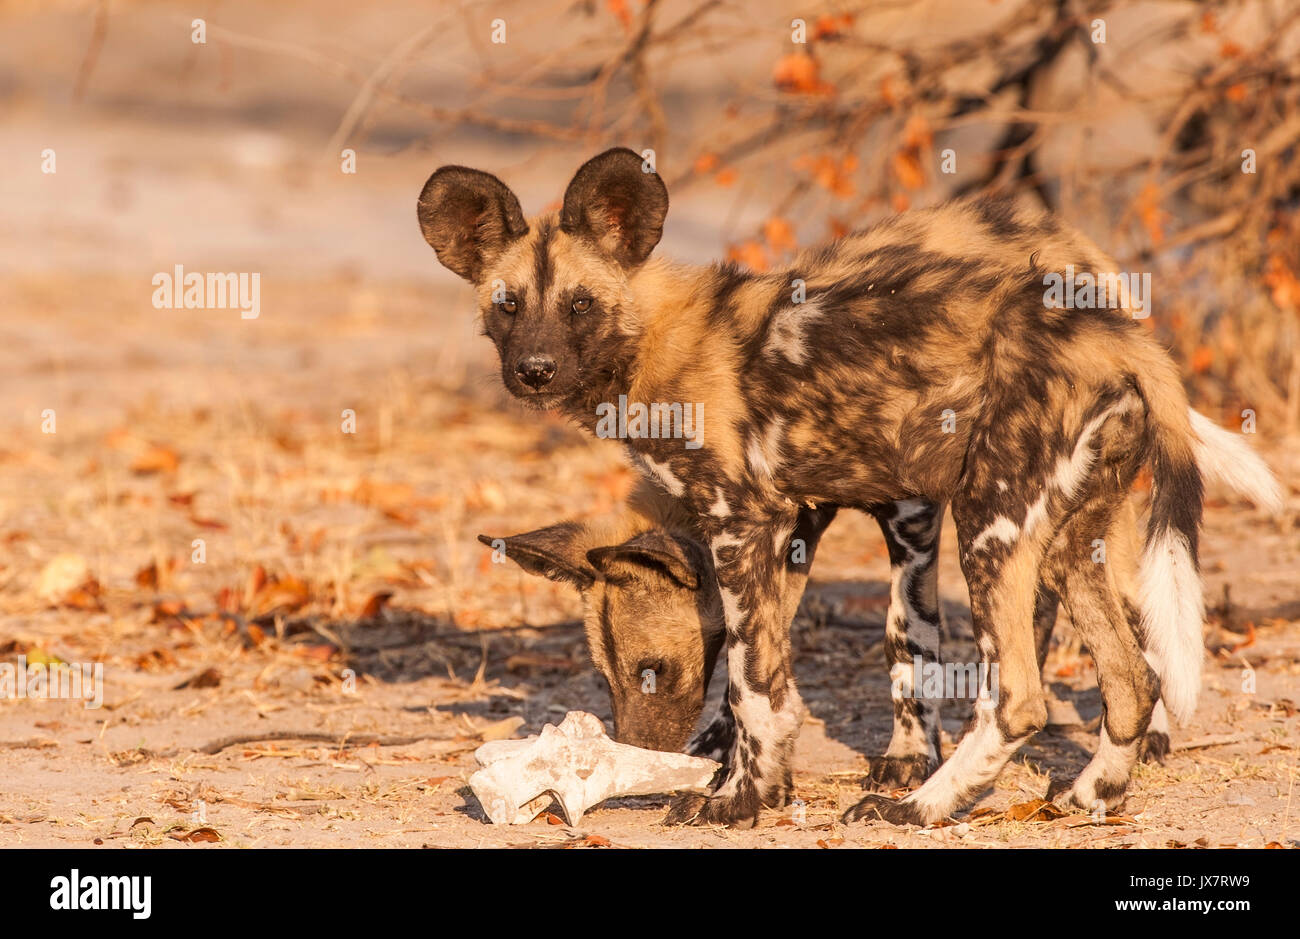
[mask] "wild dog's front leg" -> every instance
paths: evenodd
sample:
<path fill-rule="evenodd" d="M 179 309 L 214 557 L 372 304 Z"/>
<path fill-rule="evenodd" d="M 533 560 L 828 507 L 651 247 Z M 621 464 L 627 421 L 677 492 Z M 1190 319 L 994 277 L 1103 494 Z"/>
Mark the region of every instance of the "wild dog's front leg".
<path fill-rule="evenodd" d="M 886 622 L 886 658 L 889 668 L 894 719 L 892 736 L 885 754 L 870 759 L 870 771 L 863 785 L 886 789 L 917 786 L 937 768 L 941 760 L 939 698 L 925 696 L 916 682 L 917 662 L 923 667 L 938 667 L 940 646 L 940 618 L 937 589 L 937 557 L 944 505 L 921 500 L 903 500 L 872 511 L 886 539 L 891 565 L 891 596 Z"/>
<path fill-rule="evenodd" d="M 801 508 L 785 559 L 785 580 L 781 602 L 783 619 L 792 622 L 804 594 L 811 567 L 821 536 L 837 514 L 838 506 L 822 505 L 816 508 Z M 704 728 L 691 739 L 686 748 L 686 753 L 711 759 L 725 764 L 731 753 L 735 739 L 735 717 L 730 706 L 729 697 L 724 695 L 717 712 Z"/>
<path fill-rule="evenodd" d="M 728 701 L 735 718 L 735 737 L 726 777 L 712 797 L 686 796 L 674 803 L 665 824 L 723 824 L 752 827 L 762 808 L 783 806 L 791 795 L 790 756 L 804 713 L 791 670 L 789 621 L 784 600 L 787 579 L 783 574 L 784 559 L 795 524 L 795 512 L 791 510 L 749 517 L 728 516 L 709 533 L 726 620 L 728 665 Z"/>

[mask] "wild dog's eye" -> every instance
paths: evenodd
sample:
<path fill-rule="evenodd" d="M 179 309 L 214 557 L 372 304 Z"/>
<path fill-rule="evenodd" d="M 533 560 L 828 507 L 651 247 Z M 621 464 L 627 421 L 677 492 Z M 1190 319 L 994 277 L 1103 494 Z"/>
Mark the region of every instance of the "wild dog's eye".
<path fill-rule="evenodd" d="M 509 315 L 514 315 L 517 311 L 518 306 L 516 299 L 512 296 L 508 296 L 498 302 L 499 308 L 505 313 Z"/>
<path fill-rule="evenodd" d="M 573 300 L 572 305 L 572 309 L 574 313 L 584 313 L 589 310 L 593 302 L 590 297 L 578 297 Z"/>

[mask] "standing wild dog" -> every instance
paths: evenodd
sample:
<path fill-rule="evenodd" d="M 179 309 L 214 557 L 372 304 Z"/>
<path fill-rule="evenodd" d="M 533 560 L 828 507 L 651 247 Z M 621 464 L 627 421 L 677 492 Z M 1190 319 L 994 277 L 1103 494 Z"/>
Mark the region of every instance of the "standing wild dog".
<path fill-rule="evenodd" d="M 499 547 L 525 571 L 576 587 L 584 599 L 584 629 L 593 664 L 610 688 L 615 740 L 651 749 L 689 752 L 726 763 L 734 737 L 734 718 L 725 701 L 717 716 L 687 743 L 700 715 L 726 629 L 711 558 L 678 501 L 643 479 L 617 520 L 600 522 L 569 521 L 501 539 L 480 535 L 483 544 Z M 939 765 L 939 701 L 913 686 L 913 662 L 940 662 L 940 620 L 937 587 L 937 558 L 943 508 L 917 499 L 871 509 L 886 541 L 891 567 L 890 603 L 885 618 L 885 664 L 892 678 L 893 731 L 885 754 L 871 757 L 864 785 L 887 790 L 921 784 Z M 786 603 L 798 604 L 822 533 L 836 515 L 836 506 L 801 510 L 792 543 L 804 547 L 786 558 Z M 1139 542 L 1134 511 L 1127 504 L 1119 514 L 1116 534 L 1107 557 L 1127 610 L 1135 610 Z M 1239 489 L 1246 480 L 1268 478 L 1268 468 L 1249 450 L 1234 453 L 1241 462 L 1227 478 L 1213 448 L 1202 441 L 1196 446 L 1199 469 L 1245 496 L 1259 494 Z M 1060 599 L 1051 585 L 1063 583 L 1065 572 L 1046 570 L 1039 586 L 1034 622 L 1038 668 L 1043 668 Z M 1162 762 L 1170 746 L 1165 708 L 1158 702 L 1142 746 L 1144 758 Z M 1193 425 L 1211 427 L 1207 419 L 1192 411 Z"/>
<path fill-rule="evenodd" d="M 790 789 L 789 756 L 803 713 L 791 671 L 784 561 L 801 505 L 865 508 L 911 498 L 951 504 L 985 676 L 984 698 L 956 751 L 920 788 L 899 802 L 869 795 L 847 816 L 930 823 L 971 802 L 1046 719 L 1032 626 L 1041 575 L 1050 571 L 1097 663 L 1105 717 L 1098 751 L 1066 795 L 1075 805 L 1118 804 L 1160 693 L 1176 719 L 1191 716 L 1199 688 L 1203 607 L 1196 558 L 1202 484 L 1195 453 L 1199 435 L 1218 448 L 1243 446 L 1226 432 L 1193 426 L 1176 368 L 1125 309 L 1083 311 L 1045 302 L 1045 276 L 1070 270 L 1093 275 L 1115 272 L 1115 265 L 1091 243 L 1053 219 L 994 202 L 960 203 L 909 213 L 800 256 L 785 270 L 753 275 L 730 265 L 689 268 L 651 259 L 669 205 L 662 181 L 630 150 L 611 150 L 583 164 L 569 185 L 560 212 L 526 221 L 516 196 L 495 176 L 461 167 L 443 167 L 427 181 L 418 205 L 421 228 L 443 264 L 477 286 L 486 331 L 497 347 L 507 389 L 535 407 L 560 409 L 588 427 L 617 402 L 694 404 L 704 435 L 690 447 L 674 436 L 628 433 L 626 443 L 644 468 L 689 511 L 712 556 L 726 625 L 730 702 L 737 728 L 727 778 L 712 796 L 679 799 L 669 820 L 752 825 L 762 807 L 784 804 Z M 1141 565 L 1140 612 L 1128 608 L 1108 565 L 1091 562 L 1093 540 L 1111 538 L 1132 480 L 1143 464 L 1153 469 L 1152 510 Z M 1156 672 L 1146 664 L 1138 636 L 1144 638 Z"/>

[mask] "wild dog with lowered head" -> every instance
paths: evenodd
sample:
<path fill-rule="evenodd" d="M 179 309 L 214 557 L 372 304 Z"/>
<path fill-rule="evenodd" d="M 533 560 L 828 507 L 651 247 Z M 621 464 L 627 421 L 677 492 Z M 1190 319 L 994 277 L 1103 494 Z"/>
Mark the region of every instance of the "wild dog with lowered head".
<path fill-rule="evenodd" d="M 644 480 L 633 491 L 618 518 L 565 522 L 502 539 L 480 534 L 479 541 L 502 552 L 526 571 L 577 587 L 584 601 L 584 630 L 592 662 L 609 687 L 615 740 L 649 749 L 682 751 L 702 713 L 710 677 L 725 635 L 721 602 L 709 549 L 691 534 L 690 517 L 678 502 Z M 791 581 L 787 594 L 792 619 L 821 534 L 835 513 L 831 509 L 802 510 L 796 536 L 805 539 L 806 550 L 789 559 L 784 575 Z M 696 742 L 689 751 L 726 761 L 716 746 Z"/>
<path fill-rule="evenodd" d="M 651 259 L 669 205 L 662 181 L 633 151 L 619 149 L 588 160 L 569 184 L 560 213 L 525 221 L 518 200 L 498 178 L 462 167 L 444 167 L 429 177 L 417 206 L 422 230 L 443 264 L 476 285 L 487 334 L 497 346 L 507 389 L 535 407 L 559 409 L 587 426 L 611 401 L 703 403 L 704 446 L 692 449 L 659 435 L 628 438 L 633 457 L 690 511 L 712 554 L 726 625 L 730 702 L 738 726 L 727 778 L 711 797 L 687 797 L 675 804 L 670 821 L 751 825 L 763 806 L 781 806 L 790 794 L 789 756 L 803 713 L 790 666 L 784 558 L 802 505 L 867 507 L 911 498 L 951 503 L 980 656 L 998 675 L 955 753 L 925 784 L 898 803 L 871 795 L 847 814 L 928 824 L 971 802 L 1046 719 L 1032 626 L 1041 570 L 1062 570 L 1060 587 L 1084 613 L 1074 624 L 1095 654 L 1106 712 L 1101 746 L 1067 794 L 1076 805 L 1119 802 L 1159 693 L 1176 718 L 1191 715 L 1199 688 L 1203 607 L 1196 557 L 1202 486 L 1187 402 L 1173 362 L 1123 309 L 1079 310 L 1045 302 L 1045 276 L 1067 269 L 1095 274 L 1117 270 L 1101 250 L 1054 219 L 997 202 L 956 203 L 902 215 L 800 256 L 786 269 L 755 275 L 731 265 L 689 268 Z M 1151 466 L 1155 487 L 1141 570 L 1141 627 L 1106 569 L 1089 561 L 1092 541 L 1111 532 L 1132 480 L 1143 464 Z M 1140 627 L 1157 670 L 1148 669 L 1136 638 Z"/>
<path fill-rule="evenodd" d="M 688 752 L 727 762 L 734 737 L 734 719 L 727 705 L 693 738 L 689 737 L 702 711 L 718 651 L 723 645 L 725 625 L 711 557 L 677 501 L 644 480 L 630 496 L 626 511 L 615 521 L 568 521 L 509 537 L 478 536 L 483 544 L 499 548 L 526 571 L 577 587 L 584 601 L 584 628 L 592 662 L 609 687 L 616 740 L 652 749 Z M 937 588 L 934 571 L 941 506 L 907 502 L 871 510 L 884 534 L 891 560 L 892 587 L 886 622 L 886 661 L 891 673 L 903 676 L 893 684 L 894 728 L 886 753 L 871 758 L 867 780 L 883 789 L 920 784 L 940 763 L 938 700 L 913 694 L 909 677 L 915 660 L 938 664 L 940 628 Z M 801 510 L 792 541 L 801 547 L 786 557 L 787 588 L 783 594 L 793 619 L 821 535 L 836 513 L 833 505 Z M 653 673 L 654 688 L 647 692 L 647 673 Z"/>

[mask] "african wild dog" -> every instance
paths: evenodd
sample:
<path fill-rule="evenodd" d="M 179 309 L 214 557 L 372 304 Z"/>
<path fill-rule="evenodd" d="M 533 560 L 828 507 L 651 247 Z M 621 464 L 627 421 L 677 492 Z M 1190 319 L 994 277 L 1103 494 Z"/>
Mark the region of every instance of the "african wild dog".
<path fill-rule="evenodd" d="M 757 275 L 728 264 L 694 268 L 651 259 L 669 205 L 663 182 L 631 151 L 618 148 L 587 161 L 568 185 L 560 212 L 526 221 L 514 194 L 496 177 L 462 167 L 444 167 L 429 177 L 417 205 L 422 231 L 444 265 L 476 285 L 486 332 L 496 345 L 507 390 L 532 406 L 557 409 L 590 426 L 599 405 L 616 400 L 704 402 L 703 447 L 688 450 L 669 438 L 629 438 L 631 453 L 692 516 L 712 555 L 726 626 L 730 704 L 738 725 L 727 778 L 711 797 L 684 796 L 669 813 L 669 821 L 746 825 L 790 795 L 789 756 L 803 713 L 791 670 L 784 558 L 802 506 L 869 507 L 911 498 L 951 504 L 981 659 L 999 664 L 998 680 L 952 756 L 919 789 L 897 802 L 870 794 L 846 815 L 928 824 L 971 802 L 1046 719 L 1032 627 L 1041 575 L 1052 575 L 1097 663 L 1105 716 L 1099 750 L 1065 796 L 1076 805 L 1118 804 L 1159 695 L 1177 719 L 1191 715 L 1199 688 L 1203 608 L 1196 556 L 1202 486 L 1195 450 L 1199 435 L 1218 450 L 1245 448 L 1227 432 L 1195 428 L 1174 363 L 1124 310 L 1067 310 L 1044 303 L 1044 276 L 1071 265 L 1079 272 L 1113 272 L 1116 265 L 1091 243 L 1053 218 L 992 201 L 958 203 L 904 214 L 800 256 L 786 269 Z M 1138 590 L 1141 612 L 1127 607 L 1110 566 L 1091 563 L 1092 541 L 1113 538 L 1129 487 L 1142 465 L 1151 465 L 1155 485 Z M 1254 491 L 1277 497 L 1266 477 Z"/>
<path fill-rule="evenodd" d="M 609 686 L 617 740 L 652 749 L 690 752 L 726 763 L 734 737 L 734 720 L 725 700 L 717 716 L 686 745 L 701 712 L 725 630 L 711 559 L 676 500 L 643 479 L 618 520 L 601 522 L 569 521 L 501 539 L 480 535 L 484 545 L 504 545 L 506 555 L 528 572 L 577 586 L 584 600 L 584 627 L 593 664 Z M 870 757 L 865 786 L 889 790 L 920 785 L 939 765 L 939 700 L 921 695 L 912 686 L 913 660 L 937 664 L 940 657 L 940 619 L 937 586 L 937 558 L 943 508 L 918 499 L 872 508 L 886 542 L 891 566 L 890 604 L 886 616 L 885 663 L 892 679 L 893 731 L 884 755 Z M 806 549 L 787 557 L 788 603 L 798 603 L 822 534 L 837 514 L 834 505 L 801 510 L 792 544 L 801 541 Z M 1127 607 L 1136 608 L 1138 538 L 1134 511 L 1126 505 L 1119 514 L 1118 535 L 1109 558 Z M 1034 621 L 1038 668 L 1044 665 L 1060 599 L 1048 583 L 1040 583 Z M 1166 711 L 1158 702 L 1142 746 L 1142 758 L 1162 762 L 1170 747 Z M 1202 443 L 1197 446 L 1198 463 L 1209 476 L 1220 476 L 1212 462 L 1215 451 Z M 1254 454 L 1244 454 L 1246 466 L 1255 474 L 1268 472 Z M 1056 583 L 1064 574 L 1047 572 L 1045 579 Z M 646 672 L 654 673 L 655 686 L 647 688 Z M 1240 486 L 1240 472 L 1226 484 Z M 1209 422 L 1193 411 L 1194 423 Z"/>

